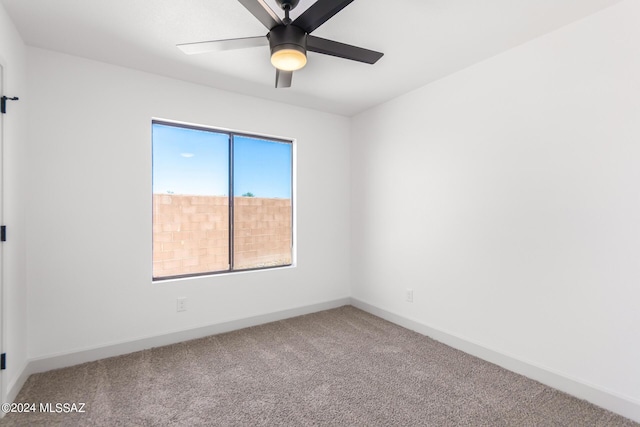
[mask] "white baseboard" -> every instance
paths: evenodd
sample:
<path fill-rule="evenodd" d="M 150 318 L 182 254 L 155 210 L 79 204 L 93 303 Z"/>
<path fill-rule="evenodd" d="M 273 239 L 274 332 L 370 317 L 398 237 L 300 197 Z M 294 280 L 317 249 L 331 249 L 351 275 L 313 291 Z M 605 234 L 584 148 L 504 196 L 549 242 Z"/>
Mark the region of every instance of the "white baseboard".
<path fill-rule="evenodd" d="M 587 401 L 640 423 L 640 401 L 588 384 L 553 371 L 499 352 L 465 339 L 429 326 L 414 320 L 383 309 L 352 297 L 351 304 L 355 307 L 396 324 L 424 335 L 457 349 L 527 377 L 576 397 Z"/>
<path fill-rule="evenodd" d="M 146 337 L 132 341 L 118 343 L 66 353 L 30 359 L 23 372 L 24 380 L 31 374 L 62 368 L 115 356 L 126 354 L 151 348 L 163 346 L 236 330 L 298 316 L 326 310 L 350 304 L 350 298 L 346 297 L 339 299 L 310 305 L 231 321 L 222 323 L 204 326 L 157 336 Z M 16 384 L 18 392 L 24 382 Z"/>
<path fill-rule="evenodd" d="M 19 392 L 22 388 L 27 380 L 30 374 L 28 370 L 28 363 L 25 362 L 21 369 L 17 371 L 21 373 L 8 385 L 7 389 L 6 402 L 14 402 Z M 0 411 L 0 418 L 4 417 L 5 413 L 2 411 Z"/>

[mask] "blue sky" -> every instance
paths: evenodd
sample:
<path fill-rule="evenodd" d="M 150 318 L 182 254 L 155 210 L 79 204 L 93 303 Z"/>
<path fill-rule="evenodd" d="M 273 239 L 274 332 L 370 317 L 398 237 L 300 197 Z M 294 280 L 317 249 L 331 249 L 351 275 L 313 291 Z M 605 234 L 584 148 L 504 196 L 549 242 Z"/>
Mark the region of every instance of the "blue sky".
<path fill-rule="evenodd" d="M 220 195 L 228 195 L 228 161 L 229 151 L 227 134 L 165 125 L 154 122 L 152 130 L 153 134 L 153 192 L 165 194 Z M 292 144 L 241 136 L 234 136 L 234 194 L 238 196 L 251 191 L 256 197 L 291 198 L 291 168 Z"/>

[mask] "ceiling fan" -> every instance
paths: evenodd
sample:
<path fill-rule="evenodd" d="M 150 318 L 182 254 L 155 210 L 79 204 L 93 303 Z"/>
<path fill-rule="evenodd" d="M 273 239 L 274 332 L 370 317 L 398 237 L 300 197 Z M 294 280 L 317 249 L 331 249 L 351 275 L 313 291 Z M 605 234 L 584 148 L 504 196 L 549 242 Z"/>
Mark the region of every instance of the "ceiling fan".
<path fill-rule="evenodd" d="M 266 4 L 265 0 L 237 0 L 247 9 L 269 30 L 266 36 L 251 37 L 209 41 L 181 44 L 176 45 L 186 54 L 195 54 L 270 45 L 271 54 L 271 63 L 276 69 L 275 88 L 283 88 L 291 86 L 293 72 L 305 66 L 307 61 L 306 54 L 309 51 L 366 63 L 373 64 L 382 57 L 382 53 L 310 35 L 316 29 L 352 2 L 354 0 L 319 0 L 312 4 L 309 8 L 293 21 L 289 18 L 289 14 L 298 4 L 300 0 L 276 0 L 277 4 L 284 10 L 285 17 L 282 21 L 275 12 Z"/>

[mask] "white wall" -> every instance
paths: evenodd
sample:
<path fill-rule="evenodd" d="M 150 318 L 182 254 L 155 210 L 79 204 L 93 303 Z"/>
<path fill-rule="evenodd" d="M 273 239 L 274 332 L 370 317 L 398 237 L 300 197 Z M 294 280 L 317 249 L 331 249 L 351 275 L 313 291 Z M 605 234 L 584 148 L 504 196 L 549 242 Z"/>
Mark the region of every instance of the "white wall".
<path fill-rule="evenodd" d="M 633 404 L 640 420 L 640 45 L 640 2 L 629 0 L 354 117 L 352 133 L 352 296 L 358 300 L 619 397 Z M 414 304 L 404 302 L 405 288 L 414 288 Z"/>
<path fill-rule="evenodd" d="M 244 96 L 44 50 L 28 48 L 30 102 L 29 167 L 28 243 L 29 357 L 35 359 L 105 346 L 349 297 L 349 205 L 349 122 L 347 118 Z M 155 117 L 297 139 L 297 220 L 298 266 L 293 268 L 152 283 L 151 174 L 151 119 Z M 187 297 L 188 311 L 176 313 L 177 297 Z"/>
<path fill-rule="evenodd" d="M 24 183 L 26 178 L 27 110 L 28 97 L 26 87 L 26 49 L 18 33 L 0 4 L 0 64 L 3 68 L 4 86 L 2 95 L 19 97 L 20 101 L 9 101 L 7 107 L 8 113 L 2 116 L 4 132 L 4 144 L 2 156 L 3 182 L 3 224 L 7 225 L 7 242 L 2 243 L 3 262 L 2 269 L 4 290 L 1 310 L 4 322 L 3 329 L 3 351 L 7 353 L 7 370 L 2 372 L 2 388 L 0 398 L 12 399 L 22 384 L 21 374 L 27 362 L 26 272 L 25 267 L 26 242 L 25 221 L 26 187 Z"/>

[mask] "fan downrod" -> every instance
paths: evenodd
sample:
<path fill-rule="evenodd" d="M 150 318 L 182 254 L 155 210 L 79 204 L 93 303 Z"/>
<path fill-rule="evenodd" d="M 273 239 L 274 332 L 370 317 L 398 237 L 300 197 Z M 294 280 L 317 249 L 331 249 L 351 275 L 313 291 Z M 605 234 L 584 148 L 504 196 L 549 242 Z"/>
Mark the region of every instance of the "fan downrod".
<path fill-rule="evenodd" d="M 277 4 L 283 9 L 285 13 L 285 17 L 283 21 L 284 25 L 288 25 L 292 22 L 289 16 L 289 12 L 296 7 L 299 2 L 299 0 L 276 0 Z"/>

